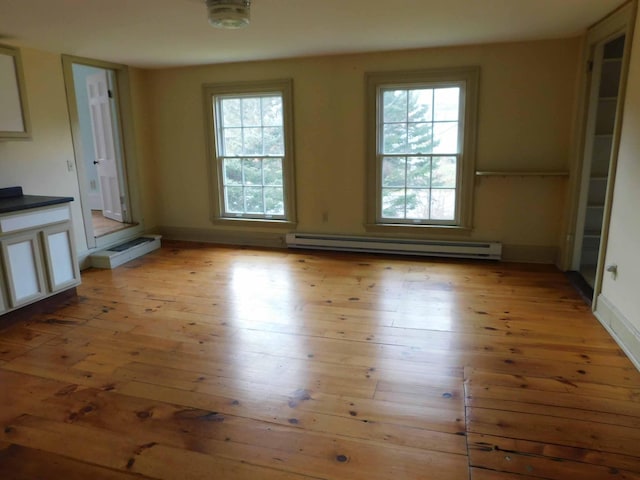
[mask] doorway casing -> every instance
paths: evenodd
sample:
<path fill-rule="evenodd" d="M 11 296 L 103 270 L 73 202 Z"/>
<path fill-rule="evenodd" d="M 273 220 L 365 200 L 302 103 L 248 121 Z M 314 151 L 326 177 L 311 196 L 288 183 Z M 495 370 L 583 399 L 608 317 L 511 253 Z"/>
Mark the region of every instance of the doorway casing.
<path fill-rule="evenodd" d="M 105 248 L 134 237 L 144 232 L 140 195 L 138 185 L 135 137 L 131 91 L 128 66 L 67 55 L 63 55 L 62 60 L 64 77 L 74 150 L 84 228 L 87 244 L 87 252 L 80 252 L 81 262 L 93 251 Z M 125 199 L 131 227 L 98 237 L 94 234 L 90 196 L 91 192 L 87 178 L 88 174 L 85 164 L 80 121 L 77 105 L 76 88 L 73 72 L 73 64 L 112 70 L 115 75 L 114 90 L 113 94 L 117 110 L 119 131 L 118 139 L 122 153 L 122 179 Z"/>

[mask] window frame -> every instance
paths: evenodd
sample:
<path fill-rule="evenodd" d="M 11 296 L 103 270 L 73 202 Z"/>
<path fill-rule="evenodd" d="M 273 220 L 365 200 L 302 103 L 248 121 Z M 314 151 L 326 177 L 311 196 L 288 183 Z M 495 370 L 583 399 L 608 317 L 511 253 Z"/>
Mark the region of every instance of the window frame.
<path fill-rule="evenodd" d="M 475 176 L 478 97 L 480 67 L 471 67 L 449 68 L 396 72 L 375 72 L 366 74 L 366 102 L 367 108 L 366 123 L 367 140 L 366 191 L 366 230 L 376 232 L 402 231 L 416 233 L 422 229 L 428 229 L 432 232 L 469 232 L 472 227 L 472 204 Z M 416 221 L 409 219 L 400 219 L 393 221 L 382 217 L 382 159 L 385 155 L 382 150 L 382 114 L 382 93 L 390 89 L 441 88 L 448 86 L 461 86 L 461 99 L 459 125 L 461 134 L 457 168 L 456 189 L 456 211 L 454 220 L 428 220 Z"/>
<path fill-rule="evenodd" d="M 210 188 L 211 222 L 216 223 L 229 224 L 236 221 L 236 225 L 270 226 L 290 228 L 296 224 L 294 147 L 293 136 L 293 83 L 291 79 L 239 82 L 208 84 L 203 85 L 204 102 L 206 122 L 207 152 L 207 164 L 209 172 Z M 282 158 L 284 213 L 283 217 L 273 218 L 249 214 L 229 214 L 225 212 L 224 175 L 222 157 L 218 155 L 218 134 L 219 116 L 217 104 L 219 98 L 236 98 L 256 96 L 266 96 L 272 94 L 281 94 L 282 103 L 284 146 L 284 155 L 272 158 Z M 245 158 L 269 158 L 269 156 L 257 155 Z"/>

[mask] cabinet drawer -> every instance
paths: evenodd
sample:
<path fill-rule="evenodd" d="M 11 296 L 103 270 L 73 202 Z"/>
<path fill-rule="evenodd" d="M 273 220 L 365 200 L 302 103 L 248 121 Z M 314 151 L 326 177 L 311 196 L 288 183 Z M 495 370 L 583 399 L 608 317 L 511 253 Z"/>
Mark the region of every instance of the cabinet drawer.
<path fill-rule="evenodd" d="M 7 233 L 44 226 L 57 223 L 71 220 L 70 208 L 67 205 L 41 210 L 18 213 L 0 217 L 0 233 Z"/>

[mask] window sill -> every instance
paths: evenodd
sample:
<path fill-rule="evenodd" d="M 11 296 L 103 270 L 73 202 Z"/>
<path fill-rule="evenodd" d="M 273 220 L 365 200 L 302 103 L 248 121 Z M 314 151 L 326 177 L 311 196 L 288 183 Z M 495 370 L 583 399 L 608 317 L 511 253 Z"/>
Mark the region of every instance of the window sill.
<path fill-rule="evenodd" d="M 252 227 L 279 228 L 289 230 L 296 227 L 297 223 L 292 221 L 284 220 L 260 219 L 243 218 L 218 217 L 211 219 L 211 223 L 215 225 L 220 225 L 244 227 Z"/>
<path fill-rule="evenodd" d="M 453 235 L 468 236 L 471 234 L 472 228 L 459 226 L 431 225 L 399 224 L 389 224 L 379 223 L 377 224 L 365 224 L 364 227 L 367 232 L 383 233 L 396 233 L 420 235 L 428 234 L 447 235 Z"/>

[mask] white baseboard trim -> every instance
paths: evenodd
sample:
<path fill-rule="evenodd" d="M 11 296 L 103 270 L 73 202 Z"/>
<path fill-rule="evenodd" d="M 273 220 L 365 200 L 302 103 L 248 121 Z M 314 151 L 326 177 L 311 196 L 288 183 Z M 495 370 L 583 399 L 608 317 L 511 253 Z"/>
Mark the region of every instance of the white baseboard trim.
<path fill-rule="evenodd" d="M 198 242 L 222 244 L 227 245 L 248 246 L 274 248 L 286 248 L 286 244 L 284 238 L 284 233 L 272 232 L 251 232 L 224 230 L 202 229 L 198 228 L 161 226 L 156 229 L 166 240 L 174 240 Z"/>
<path fill-rule="evenodd" d="M 605 328 L 620 347 L 629 358 L 636 368 L 640 371 L 640 332 L 604 295 L 600 294 L 597 299 L 597 306 L 594 312 L 595 316 Z"/>

